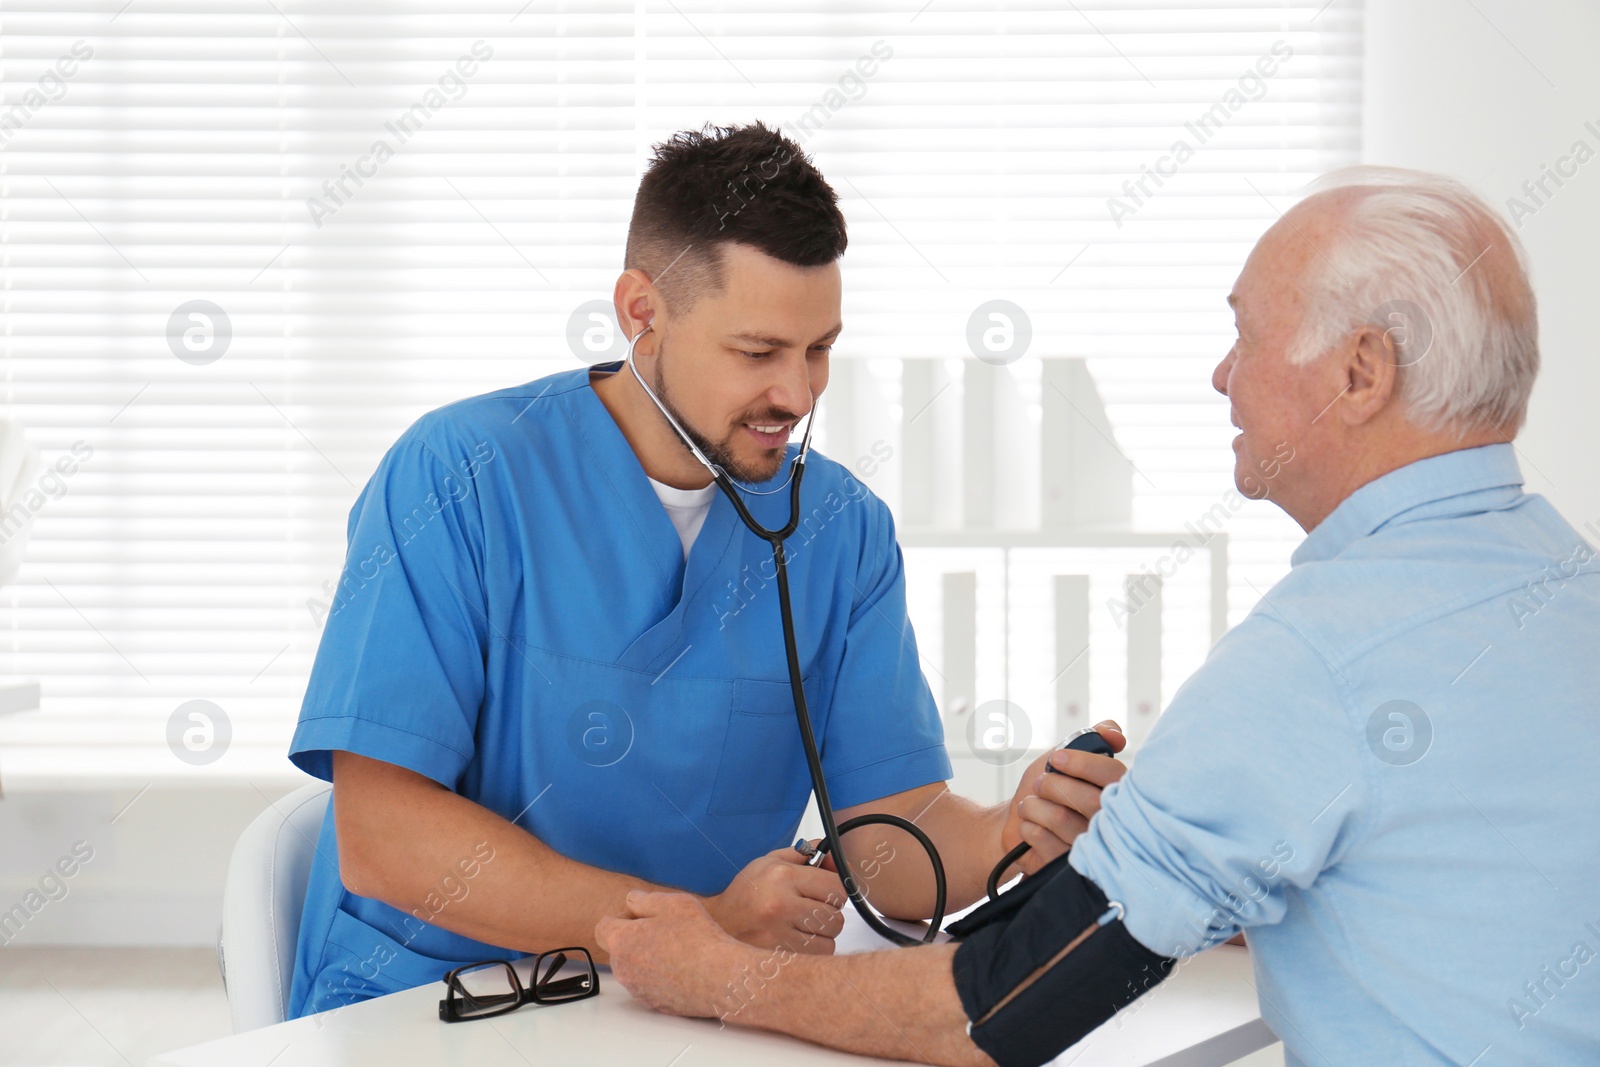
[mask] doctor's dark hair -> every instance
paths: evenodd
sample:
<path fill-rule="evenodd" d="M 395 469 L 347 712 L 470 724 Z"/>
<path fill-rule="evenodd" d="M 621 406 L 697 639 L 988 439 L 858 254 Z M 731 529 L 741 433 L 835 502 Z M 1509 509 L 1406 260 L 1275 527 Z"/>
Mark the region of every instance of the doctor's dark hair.
<path fill-rule="evenodd" d="M 846 227 L 835 193 L 796 142 L 758 121 L 751 124 L 680 132 L 658 145 L 637 190 L 626 246 L 625 269 L 638 269 L 651 278 L 672 312 L 686 312 L 701 293 L 719 291 L 724 283 L 721 245 L 733 242 L 749 245 L 769 256 L 798 267 L 822 266 L 839 259 L 847 245 Z"/>

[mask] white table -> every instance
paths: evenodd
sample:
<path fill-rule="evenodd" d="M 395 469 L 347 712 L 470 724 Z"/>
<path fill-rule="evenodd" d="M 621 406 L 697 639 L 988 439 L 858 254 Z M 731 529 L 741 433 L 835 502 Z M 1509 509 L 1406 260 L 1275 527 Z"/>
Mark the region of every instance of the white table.
<path fill-rule="evenodd" d="M 552 1067 L 603 1063 L 640 1067 L 788 1067 L 792 1065 L 861 1065 L 888 1062 L 836 1052 L 776 1034 L 722 1026 L 717 1020 L 680 1018 L 657 1014 L 639 1004 L 602 967 L 600 996 L 559 1006 L 528 1005 L 503 1017 L 453 1024 L 439 1022 L 437 1006 L 444 985 L 437 983 L 157 1056 L 148 1061 L 150 1067 Z M 1242 947 L 1220 946 L 1182 964 L 1174 975 L 1063 1054 L 1056 1063 L 1084 1067 L 1220 1067 L 1278 1040 L 1259 1017 L 1248 951 Z M 867 951 L 885 945 L 849 910 L 837 945 L 840 952 Z"/>

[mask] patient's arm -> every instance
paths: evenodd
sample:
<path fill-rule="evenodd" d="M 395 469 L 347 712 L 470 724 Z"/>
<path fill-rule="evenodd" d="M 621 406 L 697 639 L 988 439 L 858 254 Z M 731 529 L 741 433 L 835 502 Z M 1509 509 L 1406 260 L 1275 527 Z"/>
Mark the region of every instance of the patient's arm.
<path fill-rule="evenodd" d="M 966 1035 L 967 1018 L 952 976 L 953 943 L 829 958 L 760 951 L 726 938 L 691 896 L 643 893 L 630 896 L 628 917 L 603 919 L 597 934 L 613 952 L 613 975 L 634 997 L 655 1010 L 686 1016 L 718 1017 L 722 1022 L 774 1030 L 860 1054 L 946 1065 L 988 1065 L 993 1063 Z"/>
<path fill-rule="evenodd" d="M 830 959 L 756 952 L 727 938 L 693 898 L 684 894 L 636 893 L 628 896 L 629 916 L 603 919 L 595 933 L 610 951 L 613 977 L 637 999 L 656 1010 L 779 1031 L 853 1052 L 942 1064 L 1043 1064 L 1093 1031 L 1121 1008 L 1167 978 L 1177 961 L 1151 951 L 1129 933 L 1120 920 L 1125 909 L 1067 864 L 1058 864 L 965 918 L 960 945 L 921 946 Z"/>

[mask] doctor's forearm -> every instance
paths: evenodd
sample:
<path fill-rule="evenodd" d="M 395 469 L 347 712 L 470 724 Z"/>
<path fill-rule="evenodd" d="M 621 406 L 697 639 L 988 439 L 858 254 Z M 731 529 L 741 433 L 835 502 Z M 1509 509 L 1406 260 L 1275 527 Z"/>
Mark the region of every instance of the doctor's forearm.
<path fill-rule="evenodd" d="M 986 806 L 953 792 L 944 795 L 918 823 L 939 847 L 947 878 L 947 913 L 960 910 L 982 899 L 986 893 L 988 875 L 1001 857 L 1000 837 L 1007 815 L 1007 805 Z"/>
<path fill-rule="evenodd" d="M 381 901 L 419 919 L 470 938 L 526 953 L 579 944 L 605 960 L 594 941 L 594 926 L 601 917 L 625 912 L 624 898 L 629 890 L 661 888 L 643 880 L 594 868 L 562 856 L 529 833 L 479 805 L 414 772 L 345 752 L 334 752 L 334 800 L 341 878 L 349 891 Z"/>
<path fill-rule="evenodd" d="M 904 814 L 931 838 L 938 850 L 945 870 L 947 887 L 946 914 L 957 911 L 984 897 L 989 872 L 1001 856 L 1000 835 L 1008 811 L 1005 805 L 989 807 L 945 789 L 922 809 Z M 846 839 L 846 850 L 872 905 L 892 918 L 927 919 L 934 905 L 934 885 L 931 869 L 920 845 L 902 830 L 876 826 L 853 831 Z"/>

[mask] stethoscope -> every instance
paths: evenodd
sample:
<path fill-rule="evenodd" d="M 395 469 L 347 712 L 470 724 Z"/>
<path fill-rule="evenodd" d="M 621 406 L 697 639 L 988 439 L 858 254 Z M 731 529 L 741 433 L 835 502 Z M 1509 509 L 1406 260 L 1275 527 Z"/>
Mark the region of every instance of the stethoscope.
<path fill-rule="evenodd" d="M 814 851 L 797 841 L 796 848 L 808 855 L 808 864 L 816 866 L 831 852 L 850 901 L 866 924 L 882 937 L 902 947 L 931 943 L 942 929 L 947 895 L 946 875 L 936 846 L 923 830 L 907 819 L 885 813 L 869 813 L 836 825 L 803 687 L 786 565 L 784 542 L 798 527 L 800 520 L 800 492 L 815 419 L 815 400 L 801 445 L 791 465 L 789 479 L 790 515 L 786 524 L 776 531 L 762 526 L 751 514 L 727 473 L 705 455 L 636 368 L 634 353 L 639 339 L 653 328 L 647 323 L 629 342 L 624 360 L 637 382 L 700 464 L 707 469 L 746 527 L 772 547 L 790 685 L 797 721 L 825 835 Z M 935 904 L 923 937 L 913 937 L 888 926 L 869 906 L 864 892 L 859 888 L 843 849 L 841 835 L 864 825 L 889 825 L 909 833 L 922 846 L 931 864 L 935 885 Z M 990 874 L 987 887 L 991 899 L 998 896 L 998 879 L 1031 847 L 1025 841 L 1006 854 Z M 1110 750 L 1092 729 L 1076 734 L 1060 747 L 1088 748 L 1110 754 Z M 784 486 L 768 491 L 746 490 L 761 495 L 771 495 L 783 490 Z"/>

